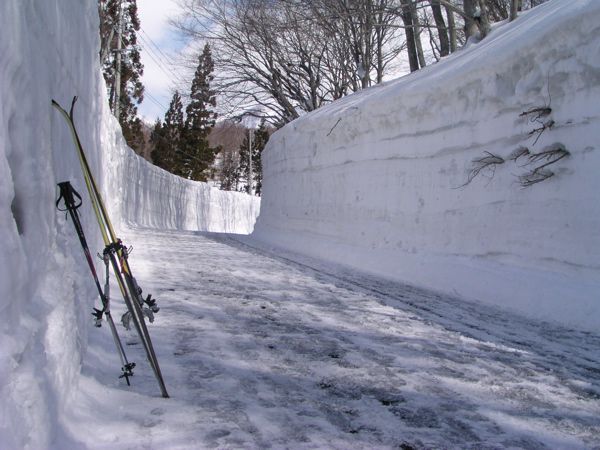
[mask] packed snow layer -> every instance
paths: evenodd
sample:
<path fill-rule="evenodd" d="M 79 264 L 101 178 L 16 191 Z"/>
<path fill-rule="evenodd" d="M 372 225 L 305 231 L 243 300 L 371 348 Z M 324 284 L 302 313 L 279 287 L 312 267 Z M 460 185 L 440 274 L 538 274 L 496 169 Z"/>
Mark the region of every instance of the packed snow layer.
<path fill-rule="evenodd" d="M 255 198 L 218 193 L 201 183 L 184 182 L 160 172 L 141 160 L 124 146 L 122 135 L 108 108 L 98 57 L 99 42 L 97 3 L 77 0 L 1 0 L 0 5 L 0 189 L 0 237 L 3 247 L 0 257 L 0 440 L 0 449 L 46 449 L 57 439 L 64 443 L 67 438 L 60 436 L 63 413 L 76 392 L 82 357 L 86 348 L 91 309 L 98 297 L 71 221 L 54 209 L 58 182 L 69 180 L 82 195 L 83 204 L 79 211 L 92 254 L 102 250 L 103 246 L 89 202 L 71 135 L 63 118 L 50 104 L 54 98 L 68 109 L 74 95 L 80 96 L 75 108 L 75 120 L 91 166 L 104 195 L 116 226 L 123 221 L 163 227 L 236 232 L 248 232 L 259 207 Z M 238 215 L 228 221 L 221 217 L 233 209 Z M 188 216 L 197 213 L 206 216 L 194 222 Z M 124 209 L 122 197 L 128 202 L 141 202 Z M 210 205 L 197 203 L 210 200 Z"/>
<path fill-rule="evenodd" d="M 600 187 L 600 109 L 600 1 L 553 0 L 521 16 L 515 22 L 496 28 L 489 37 L 434 65 L 409 76 L 347 97 L 289 124 L 272 137 L 263 155 L 264 181 L 262 208 L 254 236 L 264 241 L 470 299 L 511 308 L 530 315 L 588 329 L 597 329 L 600 324 L 600 203 L 597 198 Z M 533 154 L 564 147 L 571 154 L 547 167 L 556 175 L 524 189 L 518 177 L 549 161 L 540 156 L 537 162 L 524 157 L 511 161 L 511 154 L 523 146 Z M 505 162 L 483 171 L 466 185 L 475 160 L 491 154 L 501 157 Z M 548 107 L 552 112 L 536 121 L 534 113 L 523 116 L 522 112 Z M 551 120 L 554 126 L 542 132 L 532 132 Z"/>
<path fill-rule="evenodd" d="M 147 162 L 125 147 L 120 145 L 120 150 L 115 156 L 117 170 L 111 172 L 115 177 L 129 180 L 122 184 L 120 215 L 123 220 L 130 224 L 165 230 L 189 230 L 248 234 L 252 232 L 260 207 L 260 198 L 241 193 L 222 191 L 207 184 L 192 181 L 177 177 Z"/>

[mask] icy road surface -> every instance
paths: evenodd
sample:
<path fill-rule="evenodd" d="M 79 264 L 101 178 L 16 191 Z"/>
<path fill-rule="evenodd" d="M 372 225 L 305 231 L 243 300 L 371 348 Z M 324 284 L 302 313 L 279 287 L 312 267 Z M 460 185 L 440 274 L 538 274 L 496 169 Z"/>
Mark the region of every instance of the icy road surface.
<path fill-rule="evenodd" d="M 124 241 L 135 246 L 130 262 L 141 287 L 159 299 L 162 308 L 150 330 L 171 398 L 163 400 L 135 335 L 123 332 L 130 359 L 138 363 L 130 388 L 117 378 L 120 366 L 106 326 L 92 333 L 80 388 L 64 421 L 67 431 L 64 439 L 73 447 L 123 449 L 127 448 L 178 449 L 257 449 L 514 448 L 600 448 L 600 336 L 531 321 L 487 307 L 467 303 L 290 255 L 277 256 L 239 242 L 236 236 L 138 230 L 128 231 Z M 113 316 L 120 317 L 121 300 L 114 299 Z"/>

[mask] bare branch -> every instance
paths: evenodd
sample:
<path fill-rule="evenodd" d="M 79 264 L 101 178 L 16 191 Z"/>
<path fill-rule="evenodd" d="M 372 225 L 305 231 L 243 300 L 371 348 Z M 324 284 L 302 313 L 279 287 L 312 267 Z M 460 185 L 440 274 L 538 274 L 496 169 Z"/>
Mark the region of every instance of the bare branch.
<path fill-rule="evenodd" d="M 526 111 L 522 112 L 519 116 L 520 117 L 533 116 L 533 119 L 529 119 L 532 120 L 536 120 L 549 115 L 551 114 L 552 110 L 550 107 L 545 106 L 543 107 L 536 107 Z"/>
<path fill-rule="evenodd" d="M 538 153 L 531 154 L 529 157 L 530 164 L 542 161 L 546 161 L 546 163 L 537 168 L 542 168 L 555 163 L 560 160 L 570 155 L 570 152 L 565 148 L 563 144 L 558 143 Z"/>
<path fill-rule="evenodd" d="M 330 136 L 334 129 L 335 129 L 342 119 L 343 118 L 338 118 L 338 119 L 331 129 L 330 130 L 327 135 L 328 136 Z"/>
<path fill-rule="evenodd" d="M 521 146 L 513 151 L 509 156 L 508 159 L 517 162 L 517 160 L 521 157 L 529 155 L 530 153 L 529 149 L 526 147 Z"/>
<path fill-rule="evenodd" d="M 497 166 L 502 164 L 506 161 L 502 158 L 489 152 L 485 151 L 484 153 L 486 156 L 472 160 L 472 164 L 473 166 L 469 173 L 467 178 L 467 182 L 460 187 L 463 187 L 467 185 L 484 170 L 488 171 L 491 173 L 490 177 L 493 177 Z"/>
<path fill-rule="evenodd" d="M 519 181 L 522 187 L 528 187 L 546 180 L 550 178 L 555 175 L 552 171 L 545 169 L 535 169 L 525 174 L 520 176 L 519 177 Z"/>
<path fill-rule="evenodd" d="M 551 119 L 541 124 L 543 125 L 542 126 L 533 130 L 529 132 L 530 137 L 531 136 L 537 133 L 537 136 L 533 143 L 534 146 L 538 141 L 544 131 L 553 127 L 555 123 L 554 120 L 551 120 Z"/>
<path fill-rule="evenodd" d="M 538 153 L 530 154 L 529 156 L 527 165 L 543 162 L 544 163 L 536 167 L 518 178 L 523 187 L 527 187 L 545 180 L 555 175 L 551 170 L 547 169 L 547 167 L 570 155 L 570 152 L 565 148 L 563 144 L 557 143 Z"/>

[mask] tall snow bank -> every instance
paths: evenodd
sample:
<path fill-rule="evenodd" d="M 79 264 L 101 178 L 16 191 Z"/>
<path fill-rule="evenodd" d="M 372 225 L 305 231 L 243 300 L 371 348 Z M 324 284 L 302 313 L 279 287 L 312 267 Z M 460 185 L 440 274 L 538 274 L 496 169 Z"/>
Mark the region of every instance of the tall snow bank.
<path fill-rule="evenodd" d="M 188 180 L 173 175 L 149 163 L 121 145 L 118 152 L 113 155 L 115 169 L 108 172 L 116 184 L 122 186 L 118 196 L 121 219 L 126 223 L 152 228 L 249 234 L 253 230 L 260 207 L 260 198 L 241 193 L 222 191 L 207 184 Z"/>
<path fill-rule="evenodd" d="M 600 1 L 553 0 L 521 16 L 518 20 L 495 29 L 488 38 L 423 71 L 350 96 L 295 121 L 272 136 L 264 155 L 264 181 L 262 210 L 253 236 L 272 243 L 361 268 L 399 280 L 478 301 L 508 307 L 536 317 L 596 330 L 600 324 L 600 201 L 600 109 Z M 526 155 L 512 162 L 511 153 L 524 146 L 533 154 L 564 146 L 571 155 L 546 168 L 556 175 L 524 189 L 517 178 L 549 160 L 542 158 L 528 166 Z M 489 153 L 503 158 L 505 162 L 481 173 L 465 186 L 474 161 Z M 552 112 L 536 121 L 520 113 L 547 106 Z M 541 133 L 529 133 L 551 119 L 555 125 Z"/>
<path fill-rule="evenodd" d="M 56 436 L 60 412 L 68 402 L 70 392 L 76 386 L 94 292 L 72 226 L 55 209 L 56 183 L 69 179 L 78 190 L 84 187 L 70 135 L 63 118 L 50 106 L 52 97 L 68 106 L 73 95 L 78 95 L 77 116 L 82 137 L 90 149 L 98 149 L 103 119 L 107 115 L 98 64 L 97 7 L 95 3 L 76 0 L 3 0 L 0 4 L 0 161 L 0 237 L 3 247 L 0 257 L 0 416 L 0 448 L 46 448 Z M 88 204 L 80 209 L 91 246 L 99 242 Z M 89 162 L 96 171 L 100 165 L 100 153 L 92 151 Z"/>

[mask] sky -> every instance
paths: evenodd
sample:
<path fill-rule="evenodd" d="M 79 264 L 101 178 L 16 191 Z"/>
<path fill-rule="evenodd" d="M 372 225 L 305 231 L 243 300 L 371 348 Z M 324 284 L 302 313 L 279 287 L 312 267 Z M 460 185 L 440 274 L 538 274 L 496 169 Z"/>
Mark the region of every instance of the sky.
<path fill-rule="evenodd" d="M 167 109 L 178 78 L 178 69 L 172 65 L 177 56 L 177 52 L 184 46 L 183 40 L 168 22 L 170 18 L 176 16 L 180 10 L 175 0 L 137 0 L 141 28 L 138 34 L 138 43 L 141 48 L 141 56 L 144 67 L 144 73 L 142 80 L 145 87 L 145 99 L 138 107 L 139 114 L 147 122 L 154 123 L 158 116 L 162 119 Z"/>

